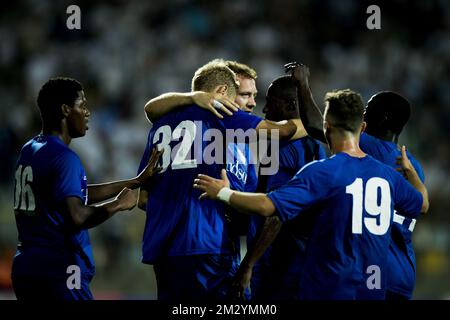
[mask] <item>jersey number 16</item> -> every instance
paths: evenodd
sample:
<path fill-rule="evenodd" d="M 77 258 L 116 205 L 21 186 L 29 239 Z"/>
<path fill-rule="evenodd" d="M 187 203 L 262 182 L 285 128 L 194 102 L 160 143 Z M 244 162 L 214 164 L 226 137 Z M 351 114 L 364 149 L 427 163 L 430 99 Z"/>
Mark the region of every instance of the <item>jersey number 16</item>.
<path fill-rule="evenodd" d="M 33 182 L 33 172 L 31 166 L 27 166 L 23 169 L 23 165 L 19 165 L 16 171 L 15 176 L 15 181 L 14 204 L 14 210 L 21 210 L 31 212 L 35 211 L 35 198 L 31 187 L 30 182 Z"/>

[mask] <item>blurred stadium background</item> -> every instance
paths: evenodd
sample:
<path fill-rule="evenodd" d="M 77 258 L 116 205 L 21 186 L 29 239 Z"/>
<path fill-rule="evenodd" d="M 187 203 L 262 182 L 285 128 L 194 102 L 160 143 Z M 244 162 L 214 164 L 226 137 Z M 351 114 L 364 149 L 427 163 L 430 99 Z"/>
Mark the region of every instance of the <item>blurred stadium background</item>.
<path fill-rule="evenodd" d="M 12 208 L 13 196 L 13 167 L 22 144 L 40 131 L 39 115 L 35 102 L 39 88 L 49 77 L 60 75 L 74 77 L 83 83 L 91 112 L 90 129 L 85 138 L 75 140 L 72 145 L 84 163 L 90 183 L 131 177 L 135 174 L 144 146 L 149 126 L 144 117 L 143 106 L 148 99 L 168 91 L 189 91 L 191 77 L 198 67 L 216 57 L 241 61 L 254 67 L 259 75 L 257 83 L 259 91 L 257 114 L 261 115 L 266 90 L 271 80 L 282 74 L 284 63 L 296 60 L 310 65 L 312 90 L 320 106 L 327 90 L 349 87 L 360 92 L 366 100 L 375 92 L 388 89 L 404 94 L 412 103 L 413 113 L 401 139 L 423 164 L 431 201 L 430 214 L 419 221 L 414 232 L 418 271 L 415 299 L 450 299 L 450 185 L 449 181 L 450 163 L 450 2 L 445 0 L 417 1 L 302 1 L 298 0 L 226 1 L 70 1 L 7 1 L 0 5 L 0 151 L 2 168 L 0 178 L 0 299 L 14 299 L 9 276 L 17 235 Z M 122 213 L 90 232 L 98 271 L 91 287 L 97 299 L 153 299 L 157 296 L 152 268 L 140 263 L 140 245 L 145 214 L 136 209 L 129 213 Z M 76 3 L 81 9 L 81 30 L 67 30 L 66 25 L 66 7 Z M 377 3 L 381 9 L 381 30 L 366 29 L 367 6 Z"/>

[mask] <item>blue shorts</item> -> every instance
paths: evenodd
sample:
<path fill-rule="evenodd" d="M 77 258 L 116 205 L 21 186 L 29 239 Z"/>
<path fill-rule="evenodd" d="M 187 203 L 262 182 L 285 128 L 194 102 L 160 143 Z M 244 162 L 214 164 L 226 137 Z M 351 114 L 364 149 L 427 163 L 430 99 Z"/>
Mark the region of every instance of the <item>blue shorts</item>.
<path fill-rule="evenodd" d="M 238 269 L 238 265 L 235 257 L 231 255 L 191 255 L 189 256 L 166 257 L 153 265 L 157 282 L 158 300 L 167 301 L 200 301 L 204 302 L 227 301 L 229 288 L 234 275 Z"/>
<path fill-rule="evenodd" d="M 12 277 L 12 283 L 14 291 L 18 300 L 65 300 L 69 301 L 78 300 L 93 300 L 93 296 L 89 288 L 89 283 L 86 281 L 80 281 L 80 289 L 69 289 L 66 282 L 66 279 L 62 278 L 51 278 L 27 276 Z"/>

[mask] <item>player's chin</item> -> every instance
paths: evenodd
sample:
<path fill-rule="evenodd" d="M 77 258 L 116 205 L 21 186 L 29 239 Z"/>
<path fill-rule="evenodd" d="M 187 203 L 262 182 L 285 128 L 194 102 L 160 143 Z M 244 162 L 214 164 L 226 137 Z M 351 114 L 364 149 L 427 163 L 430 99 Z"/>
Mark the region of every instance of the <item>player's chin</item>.
<path fill-rule="evenodd" d="M 82 137 L 86 135 L 86 131 L 89 129 L 88 126 L 84 126 L 86 127 L 81 128 L 78 131 L 77 137 Z"/>

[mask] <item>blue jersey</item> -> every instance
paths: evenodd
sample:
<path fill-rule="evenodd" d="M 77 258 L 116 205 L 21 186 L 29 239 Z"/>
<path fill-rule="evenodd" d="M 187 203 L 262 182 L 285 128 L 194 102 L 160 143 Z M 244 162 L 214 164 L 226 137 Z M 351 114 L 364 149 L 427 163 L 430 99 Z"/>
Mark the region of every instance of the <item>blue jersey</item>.
<path fill-rule="evenodd" d="M 213 162 L 205 156 L 223 154 L 226 148 L 225 143 L 225 129 L 254 129 L 262 119 L 239 111 L 232 116 L 220 120 L 209 112 L 192 105 L 177 111 L 170 112 L 155 122 L 149 133 L 147 145 L 139 170 L 140 172 L 148 162 L 150 152 L 154 146 L 165 149 L 162 158 L 163 172 L 157 175 L 148 190 L 147 215 L 143 241 L 143 262 L 151 264 L 157 262 L 159 258 L 166 256 L 181 256 L 199 254 L 234 254 L 234 240 L 231 236 L 223 205 L 211 200 L 198 200 L 201 192 L 193 188 L 193 182 L 199 173 L 219 178 L 221 169 L 225 168 L 225 157 L 219 157 L 221 161 Z M 211 141 L 223 141 L 214 147 Z"/>
<path fill-rule="evenodd" d="M 296 298 L 298 293 L 298 285 L 305 254 L 307 237 L 310 231 L 306 230 L 312 228 L 310 219 L 301 218 L 283 224 L 279 233 L 273 243 L 265 252 L 254 267 L 251 285 L 253 298 L 258 300 L 262 299 L 291 300 Z M 324 159 L 326 155 L 324 150 L 320 143 L 309 137 L 304 137 L 297 140 L 280 142 L 279 157 L 279 168 L 276 174 L 262 177 L 258 188 L 263 192 L 270 192 L 285 184 L 306 164 L 314 160 Z M 258 216 L 252 216 L 248 236 L 249 249 L 254 245 L 254 241 L 265 220 Z"/>
<path fill-rule="evenodd" d="M 262 192 L 269 192 L 278 188 L 286 183 L 306 164 L 314 160 L 324 159 L 326 155 L 324 150 L 320 143 L 309 137 L 304 137 L 300 139 L 292 141 L 280 141 L 279 156 L 279 164 L 277 173 L 273 175 L 263 176 L 261 178 L 261 182 L 259 185 L 258 190 Z M 257 216 L 252 216 L 248 235 L 249 239 L 249 245 L 251 246 L 254 240 L 258 228 L 260 228 L 264 219 Z"/>
<path fill-rule="evenodd" d="M 230 183 L 230 188 L 233 190 L 249 192 L 255 192 L 257 185 L 257 177 L 254 158 L 249 144 L 241 142 L 242 143 L 229 143 L 227 146 L 227 160 L 226 167 L 227 177 Z M 236 253 L 238 254 L 236 258 L 238 263 L 240 262 L 240 241 L 239 236 L 246 235 L 248 228 L 250 217 L 242 214 L 228 206 L 227 213 L 229 214 L 236 245 Z"/>
<path fill-rule="evenodd" d="M 227 159 L 226 168 L 227 176 L 230 182 L 230 188 L 238 191 L 255 192 L 257 185 L 257 178 L 255 165 L 255 161 L 248 143 L 229 143 L 227 146 Z"/>
<path fill-rule="evenodd" d="M 90 280 L 95 272 L 92 250 L 87 230 L 76 228 L 68 212 L 61 209 L 65 198 L 72 197 L 79 197 L 83 203 L 87 204 L 87 184 L 85 171 L 78 156 L 61 141 L 58 137 L 49 135 L 38 135 L 23 146 L 16 166 L 14 202 L 15 215 L 18 232 L 19 247 L 15 259 L 12 272 L 13 277 L 27 276 L 42 277 L 62 277 L 67 278 L 67 268 L 71 265 L 79 266 L 84 277 Z"/>
<path fill-rule="evenodd" d="M 420 212 L 423 200 L 422 195 L 411 186 L 399 173 L 368 155 L 362 158 L 353 157 L 345 153 L 339 153 L 326 160 L 315 161 L 303 167 L 299 173 L 285 185 L 268 194 L 275 206 L 281 220 L 285 221 L 293 219 L 310 209 L 316 210 L 316 216 L 312 230 L 300 285 L 300 298 L 333 300 L 338 299 L 384 299 L 386 287 L 387 256 L 390 240 L 390 231 L 395 209 L 403 212 L 406 217 L 415 218 Z"/>
<path fill-rule="evenodd" d="M 414 290 L 416 264 L 412 240 L 412 233 L 417 219 L 412 219 L 404 217 L 401 212 L 397 212 L 394 216 L 394 222 L 391 234 L 392 239 L 389 252 L 389 268 L 387 288 L 392 291 L 412 299 L 413 288 Z M 360 146 L 362 150 L 376 159 L 392 167 L 397 167 L 396 162 L 396 158 L 402 154 L 395 143 L 379 139 L 363 132 L 360 140 Z M 407 151 L 408 157 L 416 170 L 421 181 L 424 182 L 424 176 L 422 168 L 418 161 Z"/>

